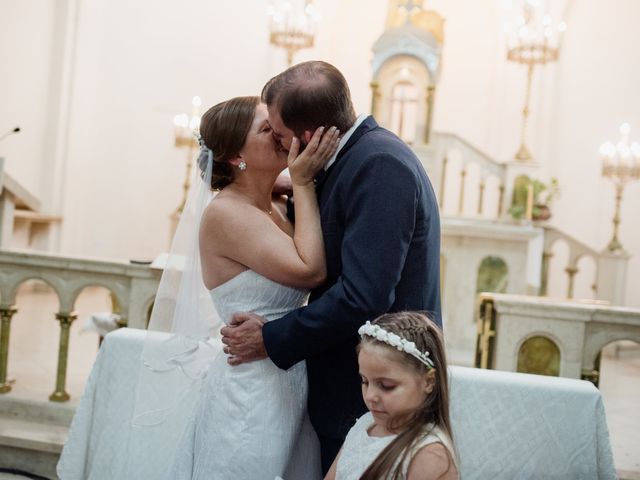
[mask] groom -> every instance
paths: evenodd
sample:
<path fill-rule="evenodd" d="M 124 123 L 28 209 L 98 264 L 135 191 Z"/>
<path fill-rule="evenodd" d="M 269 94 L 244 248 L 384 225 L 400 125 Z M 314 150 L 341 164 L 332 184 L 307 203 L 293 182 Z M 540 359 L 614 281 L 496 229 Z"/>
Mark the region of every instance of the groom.
<path fill-rule="evenodd" d="M 343 134 L 338 151 L 318 177 L 316 185 L 327 260 L 327 279 L 324 285 L 312 291 L 308 305 L 268 323 L 255 314 L 241 313 L 235 315 L 231 326 L 222 329 L 225 352 L 234 354 L 228 362 L 238 364 L 268 357 L 280 368 L 286 369 L 306 359 L 309 385 L 308 413 L 320 440 L 323 472 L 327 472 L 354 421 L 367 410 L 362 399 L 356 352 L 358 326 L 386 312 L 406 310 L 419 310 L 431 312 L 435 321 L 441 325 L 439 276 L 440 232 L 438 207 L 430 182 L 418 159 L 400 138 L 379 126 L 371 116 L 355 116 L 347 82 L 336 68 L 325 62 L 313 61 L 295 65 L 270 80 L 263 89 L 262 100 L 268 105 L 269 121 L 277 140 L 288 150 L 294 135 L 304 141 L 306 132 L 314 132 L 318 126 L 337 126 Z"/>

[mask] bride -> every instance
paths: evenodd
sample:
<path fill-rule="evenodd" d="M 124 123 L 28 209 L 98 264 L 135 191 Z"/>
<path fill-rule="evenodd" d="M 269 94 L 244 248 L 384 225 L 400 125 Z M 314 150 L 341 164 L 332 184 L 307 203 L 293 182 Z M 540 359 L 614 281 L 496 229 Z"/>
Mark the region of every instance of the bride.
<path fill-rule="evenodd" d="M 200 200 L 203 210 L 199 227 L 199 263 L 201 278 L 219 317 L 226 324 L 237 310 L 255 312 L 268 320 L 277 318 L 307 302 L 307 290 L 319 285 L 326 275 L 323 240 L 313 178 L 337 149 L 339 132 L 333 127 L 324 132 L 322 126 L 312 135 L 307 132 L 307 146 L 299 156 L 300 143 L 296 140 L 287 154 L 274 139 L 267 117 L 267 108 L 257 97 L 238 97 L 211 107 L 202 118 L 200 129 L 201 153 L 198 162 L 206 185 L 219 192 L 212 201 Z M 272 479 L 279 475 L 291 480 L 320 478 L 319 454 L 316 440 L 306 415 L 307 382 L 304 361 L 286 371 L 280 370 L 268 359 L 232 367 L 227 362 L 228 356 L 220 351 L 208 365 L 205 352 L 206 371 L 192 412 L 180 437 L 167 479 Z M 197 329 L 187 324 L 202 322 L 202 314 L 186 315 L 192 305 L 178 295 L 172 320 L 163 327 L 178 335 Z M 272 197 L 273 186 L 278 176 L 288 165 L 295 201 L 295 230 L 287 216 L 285 201 Z M 187 357 L 203 346 L 199 342 L 191 352 L 165 355 L 165 363 L 179 364 L 181 373 L 190 376 Z M 153 371 L 151 350 L 145 347 L 145 365 Z M 197 288 L 186 286 L 183 277 L 179 290 Z M 152 316 L 151 330 L 159 326 Z M 162 282 L 156 304 L 161 303 Z"/>

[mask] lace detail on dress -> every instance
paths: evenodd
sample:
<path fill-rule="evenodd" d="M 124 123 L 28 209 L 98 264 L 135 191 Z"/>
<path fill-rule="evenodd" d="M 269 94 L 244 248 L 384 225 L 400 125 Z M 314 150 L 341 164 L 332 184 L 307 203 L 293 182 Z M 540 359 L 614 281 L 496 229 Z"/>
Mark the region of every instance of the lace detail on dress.
<path fill-rule="evenodd" d="M 303 361 L 286 371 L 279 369 L 268 359 L 232 367 L 228 365 L 226 354 L 220 353 L 212 363 L 202 388 L 198 405 L 195 409 L 182 436 L 173 465 L 166 479 L 217 479 L 270 480 L 280 475 L 288 480 L 305 479 L 313 480 L 321 478 L 319 463 L 319 448 L 314 433 L 309 427 L 306 411 L 307 391 L 306 365 Z M 228 323 L 234 313 L 239 311 L 256 313 L 271 321 L 306 303 L 308 292 L 279 284 L 250 270 L 246 270 L 210 292 L 217 311 L 223 321 Z"/>

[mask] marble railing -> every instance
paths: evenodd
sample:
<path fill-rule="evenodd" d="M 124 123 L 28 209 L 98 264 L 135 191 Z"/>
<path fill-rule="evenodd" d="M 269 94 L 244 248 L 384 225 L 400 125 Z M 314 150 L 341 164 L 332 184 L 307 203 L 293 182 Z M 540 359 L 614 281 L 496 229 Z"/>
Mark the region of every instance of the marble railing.
<path fill-rule="evenodd" d="M 607 301 L 615 305 L 623 305 L 626 288 L 626 273 L 629 257 L 625 252 L 619 252 L 613 253 L 606 251 L 599 252 L 560 230 L 550 226 L 544 226 L 544 246 L 542 262 L 540 289 L 539 295 L 546 296 L 549 277 L 549 265 L 553 255 L 553 245 L 559 241 L 566 243 L 568 250 L 568 262 L 564 269 L 567 276 L 567 288 L 566 297 L 570 299 L 574 297 L 575 276 L 580 272 L 579 263 L 582 258 L 589 257 L 594 261 L 596 270 L 592 286 L 595 298 Z"/>
<path fill-rule="evenodd" d="M 476 215 L 491 218 L 500 218 L 504 212 L 505 194 L 505 188 L 507 181 L 507 166 L 497 161 L 484 152 L 456 134 L 443 132 L 434 132 L 433 144 L 439 165 L 439 175 L 437 179 L 432 178 L 437 186 L 440 208 L 444 210 L 445 206 L 446 191 L 456 187 L 454 182 L 459 182 L 457 205 L 455 210 L 460 214 L 467 210 L 466 205 L 470 202 Z M 479 174 L 476 199 L 465 198 L 465 194 L 470 188 L 468 176 L 470 168 L 477 168 Z M 498 194 L 497 210 L 487 212 L 485 208 L 485 199 L 488 194 Z M 497 192 L 490 192 L 488 188 L 493 188 Z M 471 190 L 476 190 L 474 185 Z M 453 175 L 459 177 L 454 179 Z"/>
<path fill-rule="evenodd" d="M 564 301 L 541 297 L 503 294 L 483 293 L 479 297 L 478 329 L 475 367 L 588 379 L 597 385 L 599 380 L 600 353 L 605 346 L 618 340 L 631 340 L 640 343 L 640 309 L 615 307 L 601 301 Z"/>
<path fill-rule="evenodd" d="M 113 312 L 120 317 L 119 325 L 140 328 L 145 328 L 157 288 L 161 272 L 146 265 L 138 265 L 122 262 L 96 260 L 28 253 L 0 251 L 0 394 L 11 391 L 11 385 L 7 380 L 7 370 L 11 319 L 21 306 L 16 303 L 16 296 L 19 288 L 24 282 L 36 279 L 47 283 L 58 297 L 59 310 L 54 316 L 60 324 L 60 335 L 56 384 L 55 390 L 49 398 L 53 401 L 67 401 L 70 395 L 65 391 L 70 325 L 78 318 L 73 308 L 77 298 L 86 287 L 99 286 L 107 289 L 111 293 Z"/>

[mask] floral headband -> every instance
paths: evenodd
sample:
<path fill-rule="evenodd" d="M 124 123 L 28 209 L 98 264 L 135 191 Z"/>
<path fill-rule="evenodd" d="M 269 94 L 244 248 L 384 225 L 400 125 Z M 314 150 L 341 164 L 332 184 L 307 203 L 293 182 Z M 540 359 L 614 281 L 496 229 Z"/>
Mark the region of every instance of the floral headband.
<path fill-rule="evenodd" d="M 379 341 L 387 344 L 397 349 L 413 356 L 430 369 L 435 368 L 434 363 L 429 357 L 429 351 L 422 352 L 417 348 L 414 342 L 411 342 L 403 338 L 396 334 L 387 331 L 378 325 L 374 325 L 369 321 L 368 321 L 358 329 L 358 333 L 362 336 L 369 336 Z"/>

